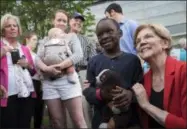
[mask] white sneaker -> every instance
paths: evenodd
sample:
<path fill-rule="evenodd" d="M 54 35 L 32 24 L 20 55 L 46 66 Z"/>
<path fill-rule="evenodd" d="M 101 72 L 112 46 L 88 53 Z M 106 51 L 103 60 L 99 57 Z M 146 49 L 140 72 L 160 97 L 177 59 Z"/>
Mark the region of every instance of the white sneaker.
<path fill-rule="evenodd" d="M 102 123 L 99 125 L 99 129 L 107 129 L 108 128 L 108 124 L 106 123 Z"/>

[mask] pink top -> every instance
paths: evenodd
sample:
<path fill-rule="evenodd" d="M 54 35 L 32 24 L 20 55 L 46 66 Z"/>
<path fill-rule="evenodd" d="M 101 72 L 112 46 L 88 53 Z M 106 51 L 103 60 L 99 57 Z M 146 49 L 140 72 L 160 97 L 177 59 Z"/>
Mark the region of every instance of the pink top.
<path fill-rule="evenodd" d="M 1 57 L 0 74 L 0 84 L 4 86 L 7 91 L 8 91 L 8 67 L 7 60 L 7 56 L 2 56 L 4 57 Z M 33 68 L 34 66 L 33 60 L 31 54 L 29 50 L 26 46 L 21 45 L 21 48 L 25 56 L 30 64 L 32 64 Z M 0 106 L 2 107 L 6 107 L 7 105 L 7 98 L 2 98 L 4 99 L 0 99 Z M 33 99 L 34 98 L 36 97 L 36 93 L 34 91 L 32 94 Z M 0 48 L 4 45 L 1 40 L 0 43 Z"/>

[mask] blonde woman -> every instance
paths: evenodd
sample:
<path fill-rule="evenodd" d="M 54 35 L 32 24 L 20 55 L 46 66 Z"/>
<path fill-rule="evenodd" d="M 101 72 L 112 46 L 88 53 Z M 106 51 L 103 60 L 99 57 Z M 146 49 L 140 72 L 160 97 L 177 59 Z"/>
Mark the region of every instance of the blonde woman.
<path fill-rule="evenodd" d="M 140 115 L 142 122 L 143 128 L 186 128 L 187 126 L 186 121 L 187 117 L 186 106 L 186 93 L 187 95 L 186 89 L 187 85 L 186 76 L 186 63 L 177 60 L 169 56 L 171 41 L 171 36 L 168 30 L 164 26 L 156 24 L 147 24 L 143 25 L 140 25 L 137 29 L 135 33 L 135 45 L 138 53 L 142 59 L 149 63 L 150 69 L 144 76 L 144 85 L 139 84 L 135 84 L 132 89 L 134 90 L 137 100 L 141 109 Z"/>
<path fill-rule="evenodd" d="M 29 81 L 32 82 L 30 74 L 27 72 L 32 71 L 33 73 L 35 69 L 34 66 L 34 62 L 32 58 L 31 54 L 28 48 L 22 45 L 21 44 L 17 39 L 22 33 L 20 22 L 18 17 L 11 14 L 6 14 L 1 17 L 1 33 L 2 37 L 0 43 L 1 54 L 0 56 L 2 65 L 0 67 L 0 74 L 1 80 L 0 84 L 3 85 L 7 92 L 9 98 L 5 98 L 1 99 L 0 104 L 0 111 L 1 109 L 0 118 L 1 128 L 30 128 L 30 123 L 33 110 L 33 98 L 36 96 L 34 90 L 33 86 L 30 82 L 28 86 L 28 82 Z M 25 96 L 25 94 L 19 94 L 23 92 L 21 92 L 20 84 L 24 85 L 28 94 L 27 95 L 29 96 Z M 45 72 L 53 71 L 53 69 L 54 68 L 45 66 L 43 69 Z M 21 79 L 20 75 L 26 79 L 29 80 L 25 81 L 22 77 Z M 19 68 L 19 72 L 15 71 Z M 26 74 L 22 75 L 24 74 L 22 73 L 28 73 Z"/>

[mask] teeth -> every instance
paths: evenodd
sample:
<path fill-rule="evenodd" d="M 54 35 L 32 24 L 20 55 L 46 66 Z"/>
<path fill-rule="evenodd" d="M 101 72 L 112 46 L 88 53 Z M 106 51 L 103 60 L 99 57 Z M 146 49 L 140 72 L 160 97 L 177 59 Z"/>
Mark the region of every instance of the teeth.
<path fill-rule="evenodd" d="M 146 48 L 142 49 L 142 52 L 149 50 L 147 49 L 149 48 Z"/>

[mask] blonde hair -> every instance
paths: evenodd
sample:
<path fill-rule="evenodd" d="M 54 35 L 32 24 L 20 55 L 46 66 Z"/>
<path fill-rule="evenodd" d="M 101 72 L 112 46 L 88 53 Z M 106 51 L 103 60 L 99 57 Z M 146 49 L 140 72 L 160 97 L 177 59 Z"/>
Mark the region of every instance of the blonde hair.
<path fill-rule="evenodd" d="M 48 32 L 48 36 L 51 40 L 51 38 L 56 38 L 56 37 L 58 33 L 58 32 L 63 31 L 61 29 L 57 28 L 51 28 Z"/>
<path fill-rule="evenodd" d="M 186 44 L 186 38 L 180 38 L 178 42 L 180 45 Z"/>
<path fill-rule="evenodd" d="M 146 28 L 147 28 L 151 29 L 154 33 L 162 39 L 168 42 L 168 49 L 166 49 L 167 54 L 169 54 L 171 48 L 171 44 L 172 40 L 170 33 L 163 25 L 159 24 L 143 24 L 139 26 L 136 30 L 134 36 L 134 44 L 136 47 L 136 41 L 137 37 L 140 32 L 141 31 Z"/>
<path fill-rule="evenodd" d="M 12 19 L 16 21 L 18 28 L 19 35 L 23 34 L 22 33 L 22 31 L 20 21 L 18 17 L 9 13 L 6 14 L 1 17 L 1 36 L 4 36 L 5 23 L 10 19 Z"/>

